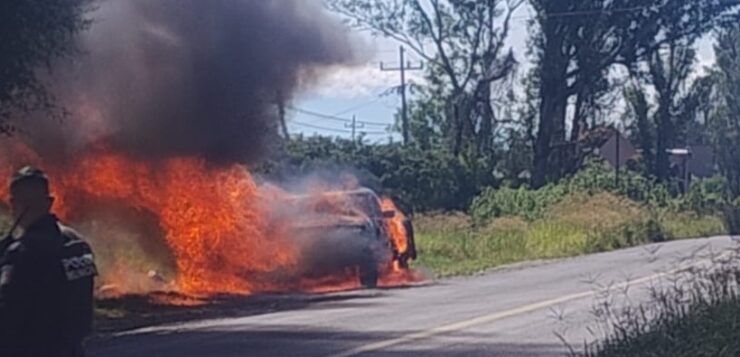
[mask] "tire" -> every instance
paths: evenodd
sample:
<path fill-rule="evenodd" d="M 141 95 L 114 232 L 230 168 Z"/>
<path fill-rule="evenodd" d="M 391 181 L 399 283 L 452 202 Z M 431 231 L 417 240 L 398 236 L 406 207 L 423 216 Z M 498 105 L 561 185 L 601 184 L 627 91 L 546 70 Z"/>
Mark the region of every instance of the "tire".
<path fill-rule="evenodd" d="M 359 266 L 359 276 L 360 284 L 365 288 L 369 289 L 373 289 L 377 288 L 379 276 L 378 270 L 375 264 L 367 264 Z"/>
<path fill-rule="evenodd" d="M 398 265 L 401 268 L 405 270 L 409 269 L 409 259 L 406 255 L 402 256 L 397 259 Z"/>

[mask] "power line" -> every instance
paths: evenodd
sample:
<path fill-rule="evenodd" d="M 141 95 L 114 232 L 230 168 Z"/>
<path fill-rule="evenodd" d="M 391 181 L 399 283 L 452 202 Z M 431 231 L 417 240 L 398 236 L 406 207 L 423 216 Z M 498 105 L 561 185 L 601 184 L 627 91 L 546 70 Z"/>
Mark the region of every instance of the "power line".
<path fill-rule="evenodd" d="M 367 135 L 389 135 L 392 133 L 385 131 L 360 131 L 360 134 Z"/>
<path fill-rule="evenodd" d="M 327 120 L 346 123 L 351 123 L 354 121 L 350 118 L 345 118 L 337 116 L 320 113 L 313 111 L 300 108 L 293 106 L 286 106 L 286 108 L 299 113 Z M 383 123 L 363 121 L 356 121 L 356 122 L 367 125 L 374 126 L 386 126 L 389 124 Z"/>
<path fill-rule="evenodd" d="M 632 12 L 641 11 L 654 8 L 659 9 L 668 6 L 668 3 L 658 5 L 648 5 L 624 8 L 593 10 L 570 11 L 545 14 L 545 16 L 550 18 L 583 16 L 588 15 L 600 15 L 618 13 Z M 531 18 L 535 15 L 530 14 L 528 15 L 521 15 L 512 17 L 512 19 L 526 19 Z M 740 1 L 733 0 L 724 2 L 721 5 L 740 5 Z"/>
<path fill-rule="evenodd" d="M 597 15 L 619 13 L 631 12 L 635 12 L 653 8 L 661 8 L 667 5 L 665 4 L 661 5 L 650 5 L 627 8 L 619 8 L 607 10 L 588 10 L 574 11 L 546 14 L 545 16 L 551 18 L 556 17 L 568 17 L 590 15 Z"/>
<path fill-rule="evenodd" d="M 349 130 L 330 128 L 321 126 L 293 121 L 291 121 L 290 124 L 313 129 L 321 130 L 338 133 L 346 134 L 350 134 L 352 132 Z"/>
<path fill-rule="evenodd" d="M 366 102 L 349 108 L 333 114 L 334 116 L 338 116 L 343 115 L 356 110 L 364 108 L 375 103 L 376 103 L 382 99 L 383 98 L 378 95 L 376 98 L 371 101 Z"/>
<path fill-rule="evenodd" d="M 330 115 L 316 112 L 296 107 L 292 106 L 287 106 L 287 108 L 291 110 L 299 113 L 308 115 L 328 120 L 331 120 L 341 122 L 351 122 L 351 119 Z"/>
<path fill-rule="evenodd" d="M 331 132 L 345 134 L 352 134 L 352 130 L 346 130 L 342 129 L 332 128 L 294 121 L 288 123 L 302 127 Z M 390 133 L 383 131 L 360 131 L 361 134 L 372 135 L 385 135 Z"/>

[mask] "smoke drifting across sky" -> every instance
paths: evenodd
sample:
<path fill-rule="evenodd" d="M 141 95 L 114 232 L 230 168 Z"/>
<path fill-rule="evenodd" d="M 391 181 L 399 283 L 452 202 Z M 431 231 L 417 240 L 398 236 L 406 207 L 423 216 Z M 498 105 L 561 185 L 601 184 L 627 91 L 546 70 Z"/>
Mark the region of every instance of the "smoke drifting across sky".
<path fill-rule="evenodd" d="M 45 155 L 71 153 L 92 141 L 102 140 L 115 149 L 143 157 L 202 156 L 215 163 L 253 162 L 262 156 L 276 129 L 275 101 L 278 92 L 287 97 L 319 68 L 349 62 L 352 58 L 351 47 L 340 26 L 325 15 L 314 0 L 104 0 L 90 15 L 94 23 L 80 38 L 81 55 L 56 66 L 51 82 L 60 104 L 72 113 L 60 123 L 47 120 L 25 120 L 20 127 L 26 132 L 33 147 Z"/>

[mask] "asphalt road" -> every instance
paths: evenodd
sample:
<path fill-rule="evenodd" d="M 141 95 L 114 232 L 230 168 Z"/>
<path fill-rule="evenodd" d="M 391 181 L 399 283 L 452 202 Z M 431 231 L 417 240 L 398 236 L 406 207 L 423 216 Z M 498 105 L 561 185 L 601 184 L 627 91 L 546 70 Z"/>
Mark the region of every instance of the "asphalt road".
<path fill-rule="evenodd" d="M 648 287 L 667 283 L 675 269 L 691 264 L 708 264 L 707 258 L 736 247 L 737 243 L 728 237 L 672 242 L 564 260 L 522 264 L 471 277 L 439 281 L 416 287 L 341 293 L 305 308 L 253 316 L 208 320 L 135 330 L 93 343 L 89 350 L 91 356 L 306 356 L 329 357 L 373 356 L 561 356 L 568 351 L 562 339 L 575 346 L 594 340 L 601 333 L 593 313 L 594 306 L 606 298 L 616 304 L 638 304 L 648 299 Z"/>

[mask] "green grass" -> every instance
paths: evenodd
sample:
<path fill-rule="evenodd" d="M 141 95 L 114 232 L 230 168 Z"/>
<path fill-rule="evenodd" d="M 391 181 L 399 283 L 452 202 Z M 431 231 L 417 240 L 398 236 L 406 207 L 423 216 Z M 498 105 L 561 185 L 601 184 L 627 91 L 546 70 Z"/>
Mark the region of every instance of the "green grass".
<path fill-rule="evenodd" d="M 722 234 L 726 231 L 721 219 L 716 217 L 702 217 L 690 214 L 657 214 L 630 200 L 607 192 L 594 195 L 578 194 L 571 195 L 548 208 L 541 218 L 530 220 L 518 217 L 507 217 L 497 218 L 483 225 L 475 225 L 472 219 L 462 214 L 419 216 L 415 220 L 417 246 L 419 253 L 417 265 L 431 270 L 439 277 L 470 274 L 506 264 L 530 260 L 568 257 L 623 248 L 670 239 L 690 238 Z"/>
<path fill-rule="evenodd" d="M 695 214 L 666 214 L 660 218 L 660 225 L 669 239 L 691 238 L 706 237 L 727 234 L 727 229 L 724 221 L 721 217 L 713 216 L 699 216 Z"/>

